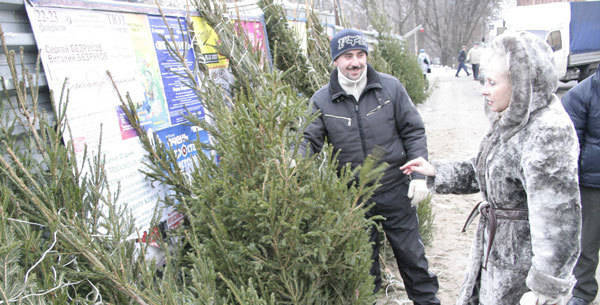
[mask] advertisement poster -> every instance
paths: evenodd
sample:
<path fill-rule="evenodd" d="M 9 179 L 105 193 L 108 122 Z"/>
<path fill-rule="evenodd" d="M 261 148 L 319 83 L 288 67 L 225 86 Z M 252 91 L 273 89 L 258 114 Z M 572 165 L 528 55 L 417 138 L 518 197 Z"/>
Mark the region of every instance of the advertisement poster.
<path fill-rule="evenodd" d="M 191 126 L 187 124 L 179 124 L 156 132 L 157 136 L 162 143 L 175 153 L 176 163 L 183 172 L 190 173 L 194 167 L 194 158 L 198 153 L 198 149 L 195 144 L 197 140 L 201 143 L 209 144 L 209 136 L 207 132 L 196 126 Z M 206 156 L 210 157 L 210 151 L 206 150 L 201 150 Z"/>
<path fill-rule="evenodd" d="M 210 69 L 224 68 L 228 67 L 228 62 L 226 58 L 218 53 L 216 47 L 219 40 L 218 34 L 214 30 L 203 18 L 196 16 L 191 18 L 195 35 L 195 41 L 199 48 L 204 61 Z M 266 30 L 266 25 L 261 17 L 253 17 L 241 20 L 233 20 L 238 28 L 246 33 L 254 50 L 260 50 L 263 55 L 263 59 L 270 63 L 270 52 Z"/>
<path fill-rule="evenodd" d="M 122 92 L 129 92 L 134 103 L 143 128 L 150 131 L 157 130 L 170 126 L 169 119 L 169 112 L 167 106 L 161 79 L 161 70 L 157 59 L 153 51 L 154 43 L 150 34 L 150 28 L 146 16 L 134 14 L 122 14 L 117 17 L 122 17 L 127 26 L 126 29 L 129 34 L 128 42 L 131 46 L 131 56 L 132 60 L 128 65 L 135 69 L 132 71 L 124 71 L 123 74 L 127 73 L 134 77 L 135 81 L 122 90 L 118 82 L 117 85 Z M 115 109 L 119 114 L 119 121 L 123 140 L 138 136 L 128 123 L 126 118 L 119 105 Z M 115 68 L 107 70 L 112 72 Z"/>
<path fill-rule="evenodd" d="M 223 56 L 218 53 L 216 47 L 219 39 L 217 34 L 211 26 L 201 17 L 193 16 L 192 19 L 193 30 L 195 34 L 195 41 L 199 48 L 202 56 L 201 61 L 207 65 L 209 69 L 228 68 L 228 60 Z"/>
<path fill-rule="evenodd" d="M 122 96 L 129 95 L 134 103 L 144 129 L 149 133 L 167 128 L 182 121 L 182 111 L 187 109 L 200 115 L 204 114 L 199 100 L 174 75 L 179 67 L 172 60 L 168 60 L 158 37 L 158 32 L 165 32 L 155 19 L 143 14 L 112 12 L 108 11 L 31 6 L 26 4 L 27 11 L 42 61 L 49 87 L 53 92 L 55 101 L 60 101 L 60 93 L 64 83 L 69 91 L 69 101 L 66 115 L 71 132 L 65 136 L 65 141 L 72 140 L 75 146 L 77 162 L 83 163 L 83 151 L 86 146 L 90 155 L 97 151 L 100 141 L 106 158 L 106 171 L 111 193 L 121 190 L 117 203 L 128 207 L 135 220 L 136 227 L 141 230 L 148 228 L 159 199 L 166 193 L 161 187 L 152 186 L 140 170 L 144 169 L 143 161 L 146 153 L 137 137 L 120 108 L 120 100 L 107 74 L 109 70 Z M 186 56 L 189 66 L 194 63 L 193 53 L 189 52 Z"/>
<path fill-rule="evenodd" d="M 170 125 L 174 125 L 186 122 L 185 115 L 191 115 L 200 118 L 204 118 L 204 110 L 200 100 L 194 91 L 191 81 L 185 78 L 186 72 L 193 72 L 195 65 L 195 58 L 185 18 L 179 17 L 167 17 L 163 20 L 163 16 L 148 16 L 149 22 L 158 62 L 170 118 Z M 177 46 L 177 52 L 185 58 L 185 67 L 168 48 L 168 43 L 173 47 Z"/>
<path fill-rule="evenodd" d="M 48 83 L 58 107 L 66 100 L 60 100 L 63 85 L 68 91 L 68 106 L 65 114 L 71 131 L 65 135 L 65 141 L 74 143 L 78 166 L 87 170 L 83 153 L 87 148 L 87 155 L 94 155 L 100 148 L 105 156 L 107 178 L 111 193 L 119 192 L 117 204 L 128 208 L 134 218 L 136 227 L 140 232 L 148 230 L 157 204 L 168 193 L 163 187 L 152 184 L 141 171 L 145 169 L 144 160 L 146 154 L 135 131 L 120 108 L 121 102 L 113 84 L 113 80 L 122 97 L 129 96 L 140 119 L 141 124 L 146 133 L 155 134 L 178 153 L 177 163 L 186 171 L 192 168 L 192 159 L 198 152 L 193 144 L 195 140 L 207 143 L 209 136 L 206 132 L 186 125 L 186 114 L 202 118 L 206 117 L 201 101 L 190 85 L 196 80 L 185 77 L 188 71 L 194 71 L 197 61 L 192 49 L 192 41 L 199 43 L 202 56 L 197 62 L 208 62 L 211 77 L 221 79 L 226 87 L 233 82 L 227 62 L 214 48 L 218 41 L 217 33 L 198 17 L 192 17 L 195 38 L 189 38 L 185 14 L 163 17 L 147 12 L 147 7 L 135 12 L 135 5 L 127 5 L 127 12 L 121 11 L 123 4 L 106 2 L 76 1 L 76 7 L 70 7 L 69 0 L 32 0 L 24 2 Z M 268 44 L 263 17 L 254 17 L 248 20 L 235 21 L 249 35 L 253 47 L 262 51 L 265 59 L 270 61 Z M 169 227 L 184 218 L 172 209 L 164 209 L 163 219 Z M 174 58 L 167 45 L 173 45 L 184 60 L 184 64 Z"/>
<path fill-rule="evenodd" d="M 196 126 L 191 126 L 187 124 L 180 124 L 155 132 L 158 138 L 166 147 L 174 152 L 177 164 L 183 172 L 189 174 L 195 167 L 194 158 L 199 152 L 200 148 L 196 147 L 196 141 L 207 144 L 209 143 L 209 136 L 207 132 Z M 172 209 L 164 209 L 162 218 L 166 223 L 167 228 L 171 228 L 177 226 L 183 219 L 183 215 Z M 206 150 L 201 151 L 210 158 L 211 156 L 210 151 Z"/>
<path fill-rule="evenodd" d="M 223 55 L 219 54 L 216 48 L 219 40 L 218 34 L 214 30 L 202 17 L 195 16 L 191 17 L 193 29 L 195 35 L 194 40 L 200 50 L 201 56 L 200 60 L 207 65 L 211 79 L 220 84 L 227 92 L 231 93 L 229 89 L 234 80 L 232 75 L 228 68 L 229 62 Z M 234 22 L 247 34 L 251 44 L 255 50 L 260 50 L 263 55 L 263 63 L 268 62 L 271 64 L 270 50 L 268 44 L 268 38 L 266 32 L 266 27 L 262 17 L 254 17 L 247 20 L 235 20 Z"/>
<path fill-rule="evenodd" d="M 268 40 L 266 36 L 266 32 L 264 22 L 261 20 L 235 20 L 236 24 L 242 28 L 245 32 L 249 39 L 255 51 L 260 50 L 263 55 L 263 58 L 270 58 L 269 50 L 268 45 Z"/>

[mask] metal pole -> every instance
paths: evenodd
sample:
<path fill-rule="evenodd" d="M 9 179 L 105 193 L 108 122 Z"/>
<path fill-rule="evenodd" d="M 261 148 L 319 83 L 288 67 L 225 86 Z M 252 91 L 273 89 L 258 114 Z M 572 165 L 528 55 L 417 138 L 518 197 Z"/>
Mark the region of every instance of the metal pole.
<path fill-rule="evenodd" d="M 417 34 L 420 29 L 422 29 L 422 25 L 420 24 L 414 28 L 403 35 L 402 34 L 403 39 L 408 39 L 411 35 L 414 36 L 415 52 L 415 54 L 418 54 L 418 39 Z"/>
<path fill-rule="evenodd" d="M 333 0 L 334 9 L 335 17 L 335 25 L 339 26 L 340 24 L 340 19 L 338 10 L 337 1 L 335 0 Z"/>
<path fill-rule="evenodd" d="M 416 55 L 418 55 L 418 41 L 417 36 L 419 35 L 415 34 L 414 37 L 415 54 Z"/>

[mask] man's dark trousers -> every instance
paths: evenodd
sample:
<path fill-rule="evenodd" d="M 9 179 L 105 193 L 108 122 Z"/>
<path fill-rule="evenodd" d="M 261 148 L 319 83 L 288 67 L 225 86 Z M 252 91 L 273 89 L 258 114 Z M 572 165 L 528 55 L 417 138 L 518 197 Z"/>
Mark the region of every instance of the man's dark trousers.
<path fill-rule="evenodd" d="M 478 80 L 479 78 L 479 66 L 481 65 L 477 64 L 472 64 L 472 71 L 474 80 Z"/>
<path fill-rule="evenodd" d="M 598 284 L 595 278 L 596 271 L 598 264 L 600 244 L 600 188 L 592 188 L 580 186 L 582 210 L 581 253 L 574 269 L 574 274 L 577 281 L 573 291 L 573 296 L 578 297 L 590 303 L 594 300 L 598 291 Z"/>
<path fill-rule="evenodd" d="M 418 229 L 418 220 L 415 208 L 411 206 L 410 200 L 407 196 L 408 184 L 404 183 L 383 193 L 375 195 L 372 199 L 376 203 L 366 216 L 379 215 L 386 217 L 381 222 L 385 234 L 392 248 L 409 298 L 413 301 L 415 305 L 440 304 L 439 300 L 436 296 L 439 287 L 437 276 L 429 272 L 423 244 Z M 370 273 L 375 276 L 375 291 L 379 290 L 381 286 L 381 279 L 379 259 L 379 250 L 381 243 L 380 232 L 373 228 L 370 233 L 373 244 L 373 264 Z"/>
<path fill-rule="evenodd" d="M 455 75 L 456 77 L 460 76 L 458 75 L 461 70 L 461 69 L 465 71 L 468 77 L 470 75 L 464 62 L 459 62 L 457 70 Z"/>

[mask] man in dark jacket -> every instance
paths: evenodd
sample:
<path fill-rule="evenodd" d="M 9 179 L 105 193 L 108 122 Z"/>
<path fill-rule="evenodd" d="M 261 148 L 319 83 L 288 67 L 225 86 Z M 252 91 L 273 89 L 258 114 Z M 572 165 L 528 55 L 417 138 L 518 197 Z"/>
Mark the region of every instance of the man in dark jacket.
<path fill-rule="evenodd" d="M 595 74 L 589 77 L 567 92 L 562 99 L 563 105 L 572 120 L 578 136 L 580 149 L 579 162 L 579 180 L 582 211 L 581 251 L 574 272 L 577 282 L 573 290 L 573 296 L 567 305 L 587 305 L 595 299 L 598 291 L 598 284 L 595 278 L 596 270 L 598 263 L 598 255 L 600 247 L 600 68 Z"/>
<path fill-rule="evenodd" d="M 320 115 L 304 130 L 304 136 L 314 154 L 322 149 L 325 140 L 332 144 L 338 155 L 340 168 L 349 162 L 353 168 L 361 164 L 374 149 L 385 152 L 381 160 L 390 164 L 381 180 L 381 185 L 371 199 L 375 204 L 367 216 L 380 215 L 385 217 L 382 226 L 391 245 L 409 297 L 416 304 L 441 304 L 436 295 L 438 288 L 438 278 L 428 271 L 428 264 L 419 232 L 415 205 L 427 197 L 428 192 L 424 176 L 417 174 L 410 177 L 399 171 L 399 166 L 416 157 L 427 158 L 426 136 L 423 122 L 413 103 L 399 80 L 389 75 L 377 72 L 367 63 L 368 47 L 362 32 L 345 29 L 336 34 L 331 41 L 331 54 L 335 69 L 331 74 L 329 83 L 314 94 L 311 99 L 312 111 L 319 111 Z M 371 239 L 373 243 L 373 263 L 371 272 L 375 277 L 375 291 L 381 287 L 379 259 L 380 236 L 378 230 L 371 230 Z"/>
<path fill-rule="evenodd" d="M 455 76 L 456 77 L 460 76 L 458 75 L 462 68 L 467 74 L 468 77 L 470 74 L 468 71 L 466 66 L 465 63 L 466 57 L 467 59 L 466 47 L 464 44 L 459 52 L 458 58 L 458 67 Z"/>

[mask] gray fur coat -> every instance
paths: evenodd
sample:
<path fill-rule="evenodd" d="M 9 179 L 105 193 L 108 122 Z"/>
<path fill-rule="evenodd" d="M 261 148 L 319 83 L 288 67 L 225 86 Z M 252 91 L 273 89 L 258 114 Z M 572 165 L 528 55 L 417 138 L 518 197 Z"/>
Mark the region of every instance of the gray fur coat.
<path fill-rule="evenodd" d="M 567 115 L 555 95 L 557 80 L 547 45 L 530 34 L 503 34 L 492 43 L 491 50 L 508 54 L 510 76 L 513 90 L 510 105 L 504 112 L 490 114 L 491 128 L 482 141 L 478 156 L 472 160 L 463 162 L 433 162 L 436 169 L 436 176 L 429 180 L 437 193 L 468 193 L 481 192 L 485 200 L 498 209 L 521 209 L 526 219 L 496 219 L 497 229 L 488 258 L 487 252 L 490 218 L 481 216 L 470 254 L 471 258 L 466 277 L 457 301 L 457 305 L 476 304 L 494 305 L 498 304 L 517 305 L 522 294 L 530 290 L 547 297 L 556 298 L 569 294 L 575 282 L 572 271 L 579 253 L 580 220 L 581 216 L 577 174 L 578 144 L 574 129 Z"/>

